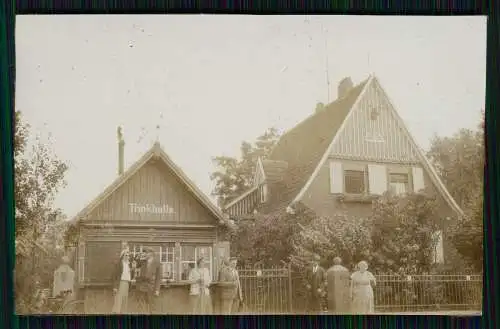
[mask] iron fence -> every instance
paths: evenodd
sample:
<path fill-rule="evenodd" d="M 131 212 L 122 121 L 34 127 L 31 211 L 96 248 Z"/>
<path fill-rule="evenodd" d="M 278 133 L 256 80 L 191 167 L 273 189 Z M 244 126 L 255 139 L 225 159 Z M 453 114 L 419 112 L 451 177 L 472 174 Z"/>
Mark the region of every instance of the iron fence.
<path fill-rule="evenodd" d="M 376 275 L 377 285 L 374 290 L 375 300 L 375 307 L 377 312 L 413 312 L 438 311 L 442 312 L 453 311 L 482 311 L 482 292 L 483 288 L 482 279 L 482 275 L 472 275 L 448 274 L 446 275 Z"/>
<path fill-rule="evenodd" d="M 292 290 L 291 271 L 289 267 L 276 267 L 267 269 L 253 268 L 238 269 L 244 302 L 246 307 L 246 312 L 257 313 L 291 313 L 292 297 Z"/>
<path fill-rule="evenodd" d="M 448 274 L 436 275 L 394 275 L 376 274 L 377 283 L 374 289 L 375 311 L 379 313 L 426 312 L 463 312 L 467 311 L 480 312 L 482 308 L 483 283 L 481 275 Z M 290 266 L 265 269 L 259 268 L 249 268 L 239 269 L 243 297 L 246 305 L 246 311 L 253 313 L 301 313 L 306 311 L 308 298 L 303 276 L 297 273 L 292 273 Z"/>

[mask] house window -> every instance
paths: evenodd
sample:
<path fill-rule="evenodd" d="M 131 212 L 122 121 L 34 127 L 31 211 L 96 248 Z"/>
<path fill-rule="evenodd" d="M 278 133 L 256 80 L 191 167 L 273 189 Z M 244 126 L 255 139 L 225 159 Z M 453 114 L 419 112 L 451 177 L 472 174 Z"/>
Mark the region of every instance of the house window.
<path fill-rule="evenodd" d="M 162 268 L 162 280 L 173 280 L 175 277 L 175 265 L 174 261 L 175 247 L 175 243 L 165 244 L 160 246 L 160 261 Z"/>
<path fill-rule="evenodd" d="M 366 172 L 361 170 L 344 170 L 345 193 L 352 194 L 361 194 L 365 193 L 366 189 Z"/>
<path fill-rule="evenodd" d="M 398 195 L 407 193 L 409 190 L 409 179 L 408 174 L 402 173 L 390 173 L 389 178 L 389 185 L 391 192 Z"/>
<path fill-rule="evenodd" d="M 144 247 L 147 246 L 151 248 L 159 255 L 159 259 L 161 268 L 162 277 L 162 281 L 173 280 L 175 277 L 176 270 L 174 254 L 175 254 L 175 243 L 167 243 L 159 245 L 149 244 L 134 244 L 131 249 L 131 256 L 134 258 L 144 251 Z M 134 278 L 139 274 L 139 269 L 133 260 L 132 266 L 134 273 Z"/>
<path fill-rule="evenodd" d="M 189 274 L 189 270 L 196 267 L 196 262 L 200 257 L 204 257 L 205 261 L 208 263 L 208 267 L 213 279 L 212 249 L 213 248 L 210 246 L 181 245 L 181 263 L 180 261 L 181 269 L 181 280 L 187 280 Z"/>

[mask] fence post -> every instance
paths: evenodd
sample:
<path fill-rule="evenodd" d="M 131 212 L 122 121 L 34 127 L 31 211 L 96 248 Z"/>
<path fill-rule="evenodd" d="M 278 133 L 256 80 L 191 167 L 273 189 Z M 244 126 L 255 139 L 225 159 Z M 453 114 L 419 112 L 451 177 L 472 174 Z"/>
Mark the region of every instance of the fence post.
<path fill-rule="evenodd" d="M 289 303 L 289 307 L 290 313 L 293 313 L 293 302 L 292 293 L 293 289 L 292 284 L 292 276 L 291 263 L 289 263 L 288 266 L 288 285 L 289 291 L 288 295 Z"/>

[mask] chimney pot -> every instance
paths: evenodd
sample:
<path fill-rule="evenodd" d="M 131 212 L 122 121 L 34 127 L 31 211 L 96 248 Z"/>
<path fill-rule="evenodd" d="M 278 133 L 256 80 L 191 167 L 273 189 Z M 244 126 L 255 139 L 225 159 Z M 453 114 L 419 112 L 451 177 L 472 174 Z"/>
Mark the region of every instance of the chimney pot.
<path fill-rule="evenodd" d="M 338 99 L 340 99 L 346 96 L 353 87 L 353 83 L 350 77 L 346 77 L 339 82 L 338 87 Z"/>
<path fill-rule="evenodd" d="M 124 147 L 125 143 L 123 137 L 122 127 L 118 127 L 117 131 L 118 139 L 118 175 L 122 175 L 124 171 Z"/>
<path fill-rule="evenodd" d="M 315 109 L 315 113 L 317 113 L 322 110 L 324 109 L 324 104 L 320 102 L 318 103 L 317 104 Z"/>

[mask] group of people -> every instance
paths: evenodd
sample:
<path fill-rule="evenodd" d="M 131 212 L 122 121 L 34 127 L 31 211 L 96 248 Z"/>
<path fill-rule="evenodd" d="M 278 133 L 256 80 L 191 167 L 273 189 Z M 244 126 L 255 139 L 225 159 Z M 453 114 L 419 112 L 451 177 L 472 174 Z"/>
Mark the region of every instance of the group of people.
<path fill-rule="evenodd" d="M 308 310 L 311 312 L 323 312 L 326 306 L 329 312 L 344 314 L 350 313 L 359 314 L 369 314 L 374 312 L 374 297 L 373 288 L 376 284 L 376 280 L 372 273 L 368 272 L 368 263 L 365 261 L 360 261 L 357 265 L 355 270 L 351 275 L 347 268 L 342 265 L 342 260 L 338 257 L 334 258 L 333 266 L 326 270 L 319 265 L 321 258 L 317 255 L 315 255 L 307 272 L 307 281 L 306 288 L 308 292 Z"/>
<path fill-rule="evenodd" d="M 140 253 L 135 257 L 131 257 L 128 248 L 124 248 L 120 254 L 120 258 L 116 265 L 112 280 L 113 284 L 114 301 L 112 313 L 118 314 L 126 312 L 127 302 L 131 280 L 135 279 L 136 285 L 137 306 L 140 314 L 151 314 L 155 303 L 155 297 L 159 296 L 160 292 L 161 278 L 161 265 L 152 248 L 144 248 L 142 253 Z M 202 257 L 196 261 L 196 266 L 191 265 L 182 278 L 189 283 L 189 309 L 192 314 L 208 314 L 213 313 L 212 301 L 210 291 L 210 287 L 212 280 L 207 261 Z M 219 274 L 219 282 L 232 282 L 234 287 L 232 291 L 234 295 L 231 299 L 230 309 L 222 312 L 227 313 L 236 311 L 242 301 L 241 287 L 238 273 L 236 269 L 237 262 L 235 258 L 223 262 Z"/>

